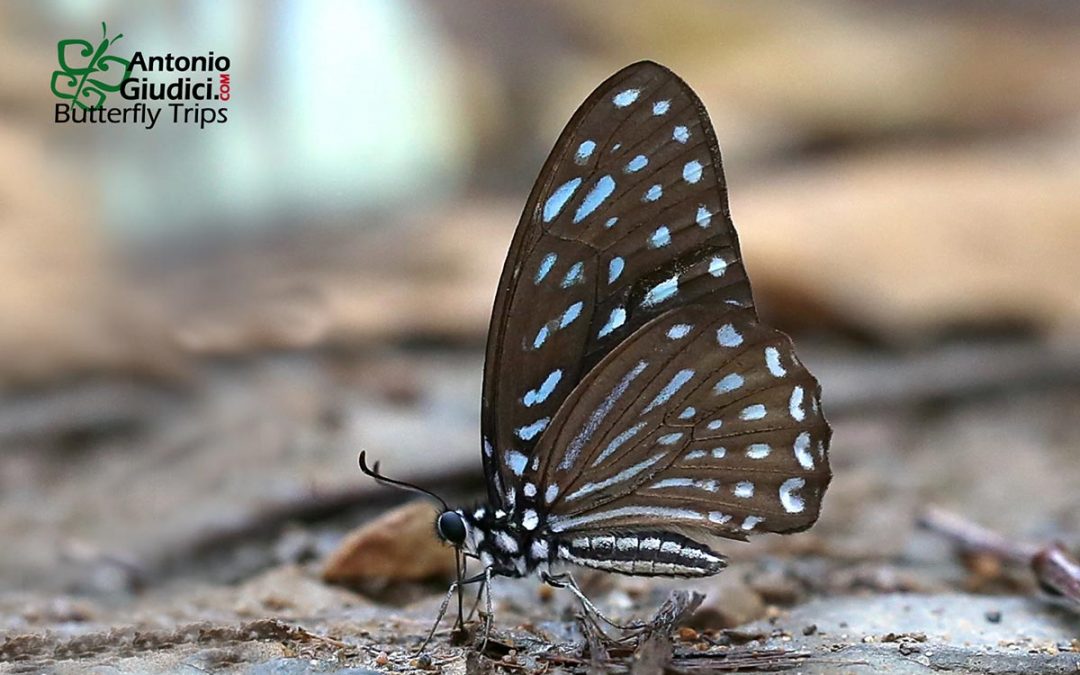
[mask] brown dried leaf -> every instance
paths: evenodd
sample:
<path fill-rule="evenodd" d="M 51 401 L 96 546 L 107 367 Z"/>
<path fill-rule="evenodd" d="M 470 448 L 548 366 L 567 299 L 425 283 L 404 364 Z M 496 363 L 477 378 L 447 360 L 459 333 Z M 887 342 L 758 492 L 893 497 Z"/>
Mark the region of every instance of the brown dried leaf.
<path fill-rule="evenodd" d="M 323 571 L 323 580 L 333 583 L 351 583 L 373 580 L 402 581 L 416 581 L 435 578 L 452 578 L 455 568 L 453 550 L 438 540 L 432 527 L 437 513 L 428 502 L 416 501 L 397 508 L 353 531 L 330 557 Z"/>

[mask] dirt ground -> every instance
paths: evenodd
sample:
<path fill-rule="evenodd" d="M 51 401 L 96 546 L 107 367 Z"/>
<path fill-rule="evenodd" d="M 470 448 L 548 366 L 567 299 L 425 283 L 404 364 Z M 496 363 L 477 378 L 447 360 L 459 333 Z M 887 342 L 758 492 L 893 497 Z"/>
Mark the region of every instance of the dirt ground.
<path fill-rule="evenodd" d="M 1080 666 L 1080 617 L 1039 597 L 1030 571 L 985 556 L 961 559 L 943 537 L 917 528 L 916 517 L 928 505 L 939 505 L 1016 539 L 1080 546 L 1076 412 L 1080 411 L 1080 353 L 1019 340 L 958 343 L 903 355 L 853 354 L 809 344 L 804 359 L 821 377 L 835 434 L 831 455 L 835 475 L 820 522 L 807 533 L 726 545 L 732 566 L 714 579 L 689 582 L 584 574 L 582 585 L 599 606 L 619 619 L 649 618 L 673 590 L 696 590 L 707 597 L 670 644 L 653 639 L 602 650 L 582 633 L 573 596 L 540 588 L 536 580 L 502 580 L 494 585 L 495 632 L 484 653 L 453 644 L 446 622 L 422 661 L 412 654 L 434 617 L 446 582 L 373 581 L 351 590 L 321 582 L 321 567 L 346 533 L 404 498 L 369 483 L 355 466 L 357 449 L 383 450 L 384 469 L 468 501 L 480 495 L 480 471 L 473 447 L 481 356 L 473 350 L 281 354 L 205 364 L 183 386 L 101 379 L 9 397 L 0 425 L 6 456 L 0 476 L 3 589 L 0 595 L 0 652 L 6 672 L 359 672 L 368 667 L 386 670 L 500 668 L 508 672 L 671 669 L 793 668 L 801 672 L 1075 672 Z"/>

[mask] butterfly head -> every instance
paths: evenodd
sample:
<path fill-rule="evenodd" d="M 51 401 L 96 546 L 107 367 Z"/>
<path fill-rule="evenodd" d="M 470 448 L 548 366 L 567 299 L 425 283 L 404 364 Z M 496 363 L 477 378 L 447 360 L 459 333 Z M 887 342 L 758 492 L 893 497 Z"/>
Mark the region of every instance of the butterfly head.
<path fill-rule="evenodd" d="M 444 511 L 437 516 L 435 524 L 437 533 L 440 539 L 456 547 L 460 548 L 464 546 L 466 542 L 468 534 L 468 527 L 461 513 L 457 511 L 448 509 Z"/>

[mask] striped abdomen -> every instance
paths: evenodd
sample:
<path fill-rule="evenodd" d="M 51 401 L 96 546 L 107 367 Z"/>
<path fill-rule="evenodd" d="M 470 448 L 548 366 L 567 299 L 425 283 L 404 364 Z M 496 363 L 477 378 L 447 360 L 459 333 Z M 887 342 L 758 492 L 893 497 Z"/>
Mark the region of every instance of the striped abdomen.
<path fill-rule="evenodd" d="M 726 566 L 726 559 L 707 547 L 697 543 L 682 535 L 666 532 L 646 532 L 615 535 L 580 536 L 558 544 L 558 557 L 568 562 L 606 571 L 645 576 L 679 576 L 688 577 L 709 576 L 717 573 Z"/>

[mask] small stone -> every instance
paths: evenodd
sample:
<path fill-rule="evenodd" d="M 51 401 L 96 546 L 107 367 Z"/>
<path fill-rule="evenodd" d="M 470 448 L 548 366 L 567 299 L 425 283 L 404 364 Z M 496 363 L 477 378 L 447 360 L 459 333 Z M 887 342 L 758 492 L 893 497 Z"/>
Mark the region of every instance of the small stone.
<path fill-rule="evenodd" d="M 690 641 L 695 641 L 699 639 L 699 633 L 695 629 L 685 626 L 678 629 L 678 636 L 680 640 L 689 642 Z"/>
<path fill-rule="evenodd" d="M 912 654 L 920 652 L 920 646 L 906 642 L 899 643 L 898 649 L 901 655 L 908 656 Z"/>
<path fill-rule="evenodd" d="M 802 632 L 803 636 L 809 636 L 814 635 L 817 631 L 817 624 L 810 624 L 803 627 Z"/>
<path fill-rule="evenodd" d="M 375 661 L 376 665 L 381 666 L 386 666 L 389 662 L 389 656 L 385 651 L 381 651 L 376 657 Z"/>
<path fill-rule="evenodd" d="M 1002 613 L 996 610 L 992 610 L 985 613 L 985 617 L 988 622 L 996 624 L 1001 622 L 1002 617 Z"/>

